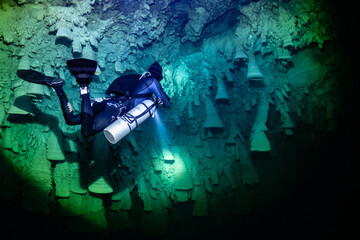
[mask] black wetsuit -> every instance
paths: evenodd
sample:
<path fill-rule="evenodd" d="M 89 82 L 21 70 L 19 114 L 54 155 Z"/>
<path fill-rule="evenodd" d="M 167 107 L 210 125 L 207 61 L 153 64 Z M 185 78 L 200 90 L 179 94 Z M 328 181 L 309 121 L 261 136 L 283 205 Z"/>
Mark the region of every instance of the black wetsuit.
<path fill-rule="evenodd" d="M 70 125 L 77 125 L 81 124 L 81 131 L 83 136 L 88 137 L 92 136 L 100 132 L 116 120 L 120 116 L 124 114 L 132 108 L 142 101 L 151 97 L 153 93 L 161 100 L 166 107 L 170 105 L 170 99 L 163 90 L 159 82 L 155 78 L 149 77 L 138 80 L 140 75 L 132 75 L 123 82 L 125 84 L 127 80 L 129 84 L 123 86 L 128 86 L 127 91 L 108 98 L 105 98 L 100 102 L 90 100 L 89 94 L 85 94 L 81 95 L 82 101 L 80 114 L 74 114 L 71 105 L 66 96 L 64 91 L 56 90 L 60 100 L 61 106 L 66 123 Z M 109 90 L 106 94 L 110 94 Z"/>

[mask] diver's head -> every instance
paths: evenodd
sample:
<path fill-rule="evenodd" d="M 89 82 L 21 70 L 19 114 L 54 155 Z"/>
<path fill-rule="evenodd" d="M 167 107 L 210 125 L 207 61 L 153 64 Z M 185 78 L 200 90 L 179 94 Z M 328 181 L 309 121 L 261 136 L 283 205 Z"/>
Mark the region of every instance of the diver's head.
<path fill-rule="evenodd" d="M 162 68 L 158 62 L 154 62 L 147 70 L 148 73 L 149 71 L 151 75 L 159 81 L 161 81 L 163 78 L 162 72 Z"/>

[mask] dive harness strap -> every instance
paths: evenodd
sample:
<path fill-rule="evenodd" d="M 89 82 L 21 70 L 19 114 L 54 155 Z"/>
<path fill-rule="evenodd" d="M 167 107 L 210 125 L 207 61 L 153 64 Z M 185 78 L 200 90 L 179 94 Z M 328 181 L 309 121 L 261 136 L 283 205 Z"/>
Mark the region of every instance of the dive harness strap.
<path fill-rule="evenodd" d="M 146 94 L 137 94 L 133 96 L 124 95 L 118 96 L 116 96 L 116 99 L 123 100 L 129 100 L 139 98 L 148 98 L 152 96 L 152 93 L 148 93 Z"/>
<path fill-rule="evenodd" d="M 151 109 L 158 106 L 160 103 L 159 99 L 158 101 L 157 99 L 153 104 L 148 107 L 147 105 L 142 102 L 139 104 L 143 104 L 141 105 L 145 106 L 146 110 L 137 116 L 133 116 L 132 114 L 128 113 L 124 114 L 121 118 L 126 122 L 131 132 L 133 130 L 130 124 L 132 124 L 135 120 L 136 126 L 135 128 L 139 126 L 138 125 L 137 119 L 140 118 L 146 114 L 149 113 L 150 117 L 151 115 Z"/>

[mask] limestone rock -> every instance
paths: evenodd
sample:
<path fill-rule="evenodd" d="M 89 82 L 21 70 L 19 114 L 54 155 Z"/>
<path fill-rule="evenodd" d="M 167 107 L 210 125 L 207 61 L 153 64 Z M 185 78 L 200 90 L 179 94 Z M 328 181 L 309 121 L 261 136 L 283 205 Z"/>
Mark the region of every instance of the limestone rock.
<path fill-rule="evenodd" d="M 63 149 L 63 137 L 61 133 L 56 131 L 51 131 L 48 133 L 47 148 L 47 159 L 51 161 L 64 161 L 65 159 L 65 157 Z"/>
<path fill-rule="evenodd" d="M 45 149 L 45 145 L 41 144 L 37 149 L 34 154 L 31 160 L 28 173 L 26 176 L 26 182 L 24 190 L 22 194 L 22 198 L 21 207 L 26 210 L 33 211 L 43 212 L 45 214 L 49 214 L 49 200 L 48 195 L 51 189 L 52 182 L 51 173 L 50 169 L 51 165 L 49 161 L 46 161 Z"/>
<path fill-rule="evenodd" d="M 70 23 L 64 22 L 59 22 L 58 25 L 56 36 L 56 41 L 60 43 L 65 43 L 72 42 L 73 38 L 71 27 Z"/>
<path fill-rule="evenodd" d="M 204 123 L 203 128 L 223 128 L 224 126 L 221 119 L 218 114 L 211 99 L 208 98 L 206 101 L 206 118 Z"/>
<path fill-rule="evenodd" d="M 55 168 L 54 173 L 55 191 L 55 195 L 58 197 L 70 197 L 70 170 L 68 161 L 63 163 L 58 163 Z"/>
<path fill-rule="evenodd" d="M 217 79 L 217 93 L 215 97 L 216 101 L 221 102 L 228 101 L 229 99 L 229 98 L 225 85 L 223 81 L 219 76 Z"/>
<path fill-rule="evenodd" d="M 175 163 L 176 165 L 174 177 L 174 183 L 173 185 L 175 189 L 180 190 L 190 190 L 193 186 L 192 179 L 190 174 L 188 170 L 182 157 L 178 150 L 176 153 L 175 158 Z"/>
<path fill-rule="evenodd" d="M 185 27 L 185 31 L 187 35 L 186 38 L 183 38 L 183 42 L 185 40 L 196 41 L 199 36 L 200 36 L 205 25 L 207 24 L 211 17 L 207 10 L 203 7 L 199 7 L 194 9 L 193 9 L 191 14 L 189 16 L 189 20 L 186 26 Z"/>
<path fill-rule="evenodd" d="M 113 189 L 110 183 L 110 181 L 107 175 L 103 172 L 99 172 L 96 170 L 95 170 L 91 172 L 91 176 L 89 179 L 88 190 L 93 193 L 100 194 L 109 194 L 113 192 Z"/>
<path fill-rule="evenodd" d="M 26 56 L 21 57 L 18 67 L 18 70 L 29 70 L 30 68 L 30 59 L 28 55 L 24 55 Z"/>
<path fill-rule="evenodd" d="M 27 96 L 25 89 L 23 86 L 19 86 L 21 87 L 16 88 L 14 92 L 14 100 L 13 104 L 10 108 L 8 112 L 8 114 L 23 115 L 30 115 L 34 116 L 35 114 L 33 110 L 33 108 L 30 96 Z"/>
<path fill-rule="evenodd" d="M 12 130 L 12 128 L 6 128 L 6 129 L 2 135 L 2 139 L 1 143 L 2 142 L 1 146 L 5 149 L 12 149 L 13 145 Z"/>

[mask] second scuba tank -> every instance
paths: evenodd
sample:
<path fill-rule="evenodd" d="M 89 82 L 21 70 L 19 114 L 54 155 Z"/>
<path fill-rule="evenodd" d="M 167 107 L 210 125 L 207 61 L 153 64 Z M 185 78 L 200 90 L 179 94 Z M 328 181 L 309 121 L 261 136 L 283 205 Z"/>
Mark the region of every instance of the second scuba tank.
<path fill-rule="evenodd" d="M 154 101 L 147 99 L 137 105 L 128 112 L 121 117 L 106 128 L 104 130 L 104 134 L 107 139 L 110 143 L 115 144 L 136 128 L 136 127 L 142 123 L 147 119 L 154 114 L 159 103 L 158 101 Z"/>

